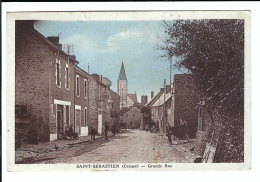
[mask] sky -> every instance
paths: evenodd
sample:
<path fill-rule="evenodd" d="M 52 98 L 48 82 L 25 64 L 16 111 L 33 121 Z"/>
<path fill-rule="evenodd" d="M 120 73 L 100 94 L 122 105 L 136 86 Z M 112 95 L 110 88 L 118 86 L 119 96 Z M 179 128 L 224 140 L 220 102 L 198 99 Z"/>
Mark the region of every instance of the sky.
<path fill-rule="evenodd" d="M 124 62 L 125 69 L 128 82 L 128 93 L 137 93 L 137 96 L 139 103 L 141 99 L 141 95 L 148 95 L 148 101 L 150 98 L 152 90 L 156 95 L 163 86 L 163 81 L 165 78 L 168 85 L 170 81 L 170 65 L 169 61 L 164 61 L 160 59 L 161 52 L 155 49 L 155 45 L 158 41 L 158 37 L 164 32 L 161 25 L 161 21 L 35 21 L 35 28 L 46 37 L 51 36 L 58 36 L 60 33 L 60 44 L 73 44 L 73 53 L 79 62 L 78 66 L 88 72 L 88 63 L 90 74 L 95 73 L 106 77 L 112 81 L 111 89 L 117 92 L 117 82 L 122 62 Z"/>

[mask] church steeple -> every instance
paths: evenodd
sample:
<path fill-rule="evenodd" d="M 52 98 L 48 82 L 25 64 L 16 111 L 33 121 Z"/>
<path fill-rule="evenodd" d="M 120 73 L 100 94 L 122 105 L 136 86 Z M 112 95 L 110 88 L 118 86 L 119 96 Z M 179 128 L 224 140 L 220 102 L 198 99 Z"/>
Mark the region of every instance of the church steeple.
<path fill-rule="evenodd" d="M 122 63 L 119 75 L 118 80 L 127 80 L 124 66 L 124 65 L 123 61 Z"/>
<path fill-rule="evenodd" d="M 117 84 L 117 92 L 120 97 L 120 110 L 123 107 L 127 107 L 127 80 L 124 66 L 123 61 L 122 63 L 118 79 Z"/>

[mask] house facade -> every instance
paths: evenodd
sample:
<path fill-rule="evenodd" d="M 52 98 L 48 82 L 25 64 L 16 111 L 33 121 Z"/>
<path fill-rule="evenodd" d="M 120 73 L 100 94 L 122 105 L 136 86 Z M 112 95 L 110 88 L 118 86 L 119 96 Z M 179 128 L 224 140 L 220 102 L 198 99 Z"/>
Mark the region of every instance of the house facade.
<path fill-rule="evenodd" d="M 40 141 L 48 141 L 61 138 L 64 134 L 65 125 L 75 124 L 74 123 L 74 67 L 77 61 L 72 57 L 63 52 L 57 38 L 46 38 L 34 29 L 34 21 L 16 21 L 15 64 L 15 72 L 16 76 L 15 85 L 15 99 L 16 105 L 30 105 L 30 114 L 36 116 L 39 123 L 37 123 L 39 130 L 39 137 Z"/>
<path fill-rule="evenodd" d="M 131 128 L 129 129 L 136 128 L 140 128 L 141 121 L 143 117 L 142 113 L 141 113 L 140 109 L 139 109 L 136 107 L 132 107 L 132 108 L 123 114 L 123 120 L 125 124 L 126 122 L 126 128 Z"/>
<path fill-rule="evenodd" d="M 89 124 L 90 126 L 89 117 L 89 113 L 88 115 L 89 109 L 89 89 L 90 75 L 80 68 L 76 66 L 75 69 L 75 77 L 74 75 L 75 83 L 75 129 L 75 133 L 76 131 L 79 135 L 80 136 L 87 136 L 89 132 Z"/>
<path fill-rule="evenodd" d="M 169 124 L 170 120 L 170 114 L 171 116 L 170 110 L 172 102 L 172 96 L 171 89 L 170 85 L 167 85 L 165 89 L 163 88 L 160 89 L 160 92 L 146 105 L 150 108 L 151 112 L 151 118 L 152 122 L 155 122 L 161 132 L 166 132 L 166 127 L 168 122 Z"/>
<path fill-rule="evenodd" d="M 111 84 L 107 79 L 107 86 L 94 75 L 90 75 L 82 69 L 77 66 L 78 62 L 74 57 L 62 51 L 62 47 L 59 43 L 59 37 L 45 37 L 34 29 L 34 21 L 16 21 L 15 38 L 15 85 L 16 127 L 21 127 L 20 123 L 24 121 L 25 114 L 28 119 L 25 121 L 27 125 L 31 125 L 33 120 L 40 141 L 52 141 L 58 139 L 64 138 L 66 126 L 73 125 L 73 129 L 81 136 L 87 136 L 89 133 L 89 124 L 93 121 L 99 124 L 99 132 L 100 130 L 100 120 L 110 121 L 110 112 L 112 108 L 119 109 L 119 96 L 109 88 Z"/>

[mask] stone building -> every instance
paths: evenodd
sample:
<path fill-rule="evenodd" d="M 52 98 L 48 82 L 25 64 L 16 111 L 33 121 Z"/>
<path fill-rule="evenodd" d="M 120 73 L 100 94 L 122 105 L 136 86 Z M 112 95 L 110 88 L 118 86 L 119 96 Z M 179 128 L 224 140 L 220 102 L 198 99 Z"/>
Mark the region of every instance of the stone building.
<path fill-rule="evenodd" d="M 123 114 L 123 120 L 125 124 L 126 122 L 126 128 L 132 129 L 133 128 L 140 128 L 141 121 L 143 116 L 142 115 L 141 110 L 136 107 L 132 107 L 132 108 Z"/>
<path fill-rule="evenodd" d="M 171 118 L 169 123 L 173 126 L 179 125 L 181 124 L 181 120 L 186 122 L 187 123 L 189 132 L 188 135 L 193 138 L 196 137 L 196 133 L 198 125 L 198 112 L 199 94 L 196 86 L 190 74 L 175 74 L 174 76 L 173 91 L 174 95 L 173 93 L 171 112 Z"/>
<path fill-rule="evenodd" d="M 16 76 L 15 85 L 15 105 L 30 105 L 30 115 L 33 115 L 37 117 L 37 125 L 40 141 L 50 141 L 62 138 L 65 130 L 65 125 L 74 124 L 74 66 L 78 63 L 75 58 L 63 52 L 59 43 L 59 37 L 54 37 L 46 38 L 40 34 L 37 30 L 34 29 L 34 21 L 16 21 L 15 36 L 15 78 Z"/>
<path fill-rule="evenodd" d="M 78 62 L 74 57 L 62 51 L 62 47 L 59 43 L 59 37 L 45 37 L 34 29 L 34 21 L 16 21 L 15 36 L 15 83 L 16 127 L 21 127 L 21 122 L 25 122 L 27 126 L 34 125 L 39 137 L 40 141 L 49 141 L 64 138 L 66 126 L 73 125 L 73 129 L 81 136 L 86 136 L 89 132 L 89 125 L 92 120 L 99 124 L 99 132 L 102 127 L 102 121 L 111 121 L 111 109 L 119 109 L 119 96 L 110 89 L 111 82 L 107 78 L 104 85 L 102 82 L 102 76 L 90 75 L 77 66 Z M 29 119 L 24 119 L 25 115 Z"/>
<path fill-rule="evenodd" d="M 119 102 L 120 97 L 115 92 L 110 89 L 110 85 L 107 85 L 102 82 L 103 77 L 96 74 L 93 74 L 91 78 L 91 82 L 90 95 L 91 99 L 90 100 L 90 104 L 91 120 L 93 121 L 97 121 L 98 129 L 98 134 L 102 134 L 102 128 L 106 121 L 107 122 L 111 125 L 112 125 L 111 111 L 113 110 L 117 110 L 117 108 L 119 112 Z"/>

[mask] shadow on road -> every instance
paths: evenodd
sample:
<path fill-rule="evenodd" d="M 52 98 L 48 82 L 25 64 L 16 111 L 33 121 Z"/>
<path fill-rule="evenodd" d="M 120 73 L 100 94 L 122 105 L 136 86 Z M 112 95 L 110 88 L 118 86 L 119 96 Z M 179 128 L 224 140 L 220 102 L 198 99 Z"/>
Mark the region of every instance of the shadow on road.
<path fill-rule="evenodd" d="M 106 141 L 103 137 L 101 138 L 96 139 L 96 141 L 94 142 L 89 141 L 84 143 L 80 143 L 71 145 L 68 145 L 68 148 L 61 150 L 48 153 L 44 154 L 40 156 L 36 157 L 25 158 L 24 160 L 15 163 L 18 164 L 24 164 L 43 163 L 41 162 L 48 163 L 52 163 L 53 160 L 58 159 L 73 157 L 79 156 L 89 152 L 103 146 L 105 144 L 114 140 L 123 139 L 125 139 L 129 136 L 115 135 L 117 136 L 112 136 L 107 140 Z"/>

